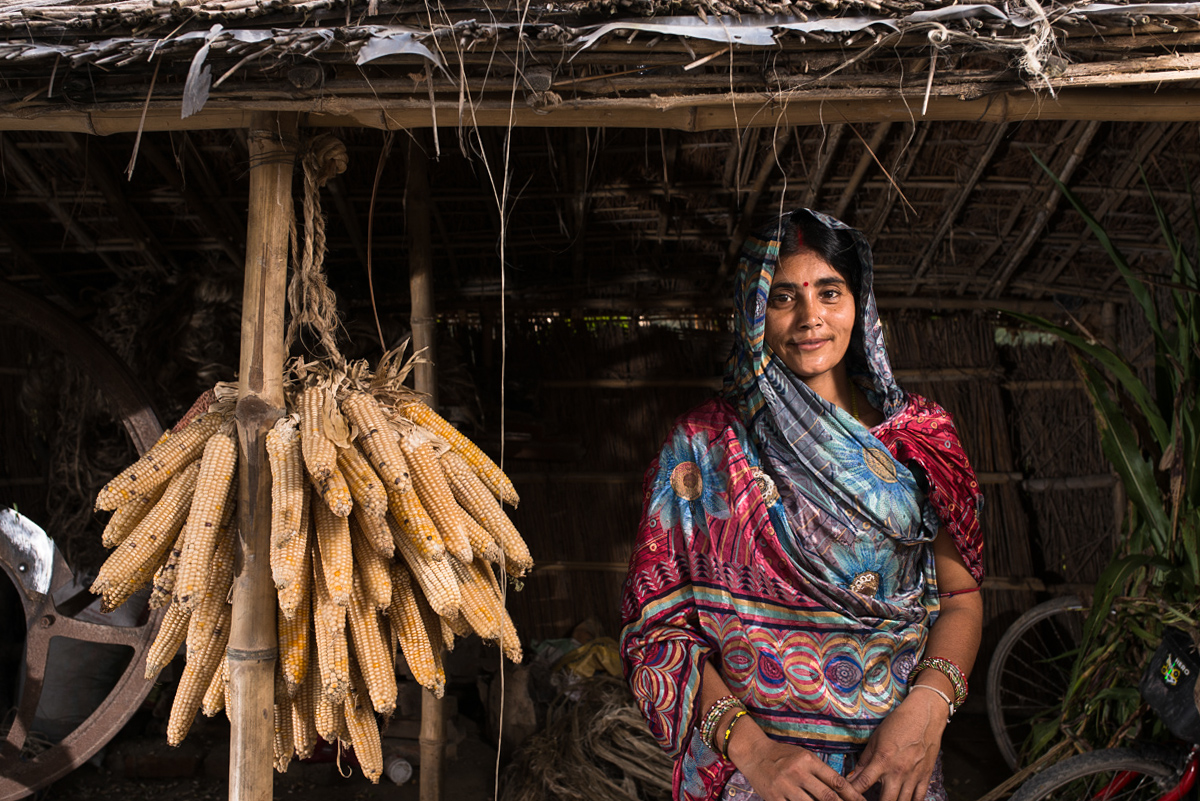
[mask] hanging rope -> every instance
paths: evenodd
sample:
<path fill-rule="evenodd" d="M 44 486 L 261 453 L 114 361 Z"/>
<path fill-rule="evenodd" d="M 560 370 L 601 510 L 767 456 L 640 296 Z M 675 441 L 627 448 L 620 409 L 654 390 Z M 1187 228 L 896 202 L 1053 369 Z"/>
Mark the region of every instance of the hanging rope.
<path fill-rule="evenodd" d="M 290 232 L 293 263 L 299 252 L 299 264 L 293 266 L 293 276 L 287 293 L 291 317 L 287 332 L 286 347 L 290 349 L 303 325 L 315 333 L 333 364 L 339 367 L 344 366 L 345 360 L 336 344 L 336 330 L 339 323 L 334 292 L 329 288 L 323 269 L 326 252 L 325 220 L 320 203 L 320 190 L 331 179 L 347 169 L 348 155 L 344 144 L 331 134 L 322 134 L 309 140 L 302 159 L 304 177 L 303 208 L 304 239 L 302 248 L 298 248 L 296 224 L 294 216 Z"/>

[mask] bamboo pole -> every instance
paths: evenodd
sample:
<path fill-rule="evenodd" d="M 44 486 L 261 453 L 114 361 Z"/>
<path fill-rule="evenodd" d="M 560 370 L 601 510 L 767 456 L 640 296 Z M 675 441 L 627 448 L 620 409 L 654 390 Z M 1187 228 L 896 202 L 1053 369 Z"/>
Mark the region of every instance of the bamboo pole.
<path fill-rule="evenodd" d="M 437 408 L 435 351 L 436 323 L 434 318 L 430 194 L 425 145 L 428 136 L 414 135 L 410 140 L 408 152 L 405 193 L 405 215 L 408 246 L 411 304 L 411 323 L 414 351 L 424 350 L 424 359 L 414 370 L 415 389 L 429 396 L 428 405 Z M 427 690 L 422 695 L 420 736 L 420 801 L 440 801 L 443 795 L 445 738 L 445 701 Z"/>
<path fill-rule="evenodd" d="M 287 251 L 296 124 L 295 115 L 255 114 L 249 131 L 250 183 L 238 398 L 236 413 L 239 434 L 238 567 L 232 590 L 233 611 L 228 650 L 231 730 L 228 796 L 232 801 L 267 801 L 272 798 L 274 673 L 277 653 L 274 587 L 269 570 L 270 480 L 265 451 L 265 433 L 284 412 L 283 373 Z"/>

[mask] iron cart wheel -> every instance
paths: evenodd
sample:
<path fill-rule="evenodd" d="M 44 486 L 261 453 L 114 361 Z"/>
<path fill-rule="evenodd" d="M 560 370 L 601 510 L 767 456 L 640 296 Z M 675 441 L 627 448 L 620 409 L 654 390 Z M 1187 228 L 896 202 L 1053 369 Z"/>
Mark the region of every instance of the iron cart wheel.
<path fill-rule="evenodd" d="M 0 518 L 0 563 L 20 595 L 26 622 L 25 681 L 13 724 L 0 744 L 0 801 L 22 798 L 60 778 L 88 760 L 120 730 L 138 708 L 154 684 L 143 679 L 145 657 L 163 610 L 155 610 L 144 624 L 133 627 L 109 626 L 74 620 L 69 609 L 77 605 L 65 601 L 63 610 L 56 606 L 51 594 L 72 581 L 73 573 L 53 544 L 38 548 L 37 538 L 46 539 L 40 529 L 22 525 L 20 516 L 10 512 Z M 150 447 L 163 431 L 149 399 L 127 366 L 91 331 L 47 301 L 0 280 L 0 312 L 6 321 L 27 328 L 78 362 L 118 414 L 140 454 Z M 90 642 L 128 646 L 134 654 L 113 689 L 88 718 L 60 742 L 37 755 L 21 759 L 41 694 L 50 642 L 55 636 Z"/>
<path fill-rule="evenodd" d="M 1071 757 L 1034 776 L 1021 785 L 1010 801 L 1128 801 L 1156 801 L 1171 789 L 1181 776 L 1177 766 L 1133 749 L 1115 748 L 1090 752 Z"/>
<path fill-rule="evenodd" d="M 1009 767 L 1015 771 L 1020 766 L 1022 746 L 1031 730 L 1031 724 L 1038 716 L 1051 710 L 1060 703 L 1066 691 L 1073 660 L 1072 652 L 1079 646 L 1088 609 L 1076 596 L 1066 596 L 1037 605 L 1017 619 L 1007 630 L 997 646 L 988 669 L 986 692 L 988 717 L 995 741 Z"/>

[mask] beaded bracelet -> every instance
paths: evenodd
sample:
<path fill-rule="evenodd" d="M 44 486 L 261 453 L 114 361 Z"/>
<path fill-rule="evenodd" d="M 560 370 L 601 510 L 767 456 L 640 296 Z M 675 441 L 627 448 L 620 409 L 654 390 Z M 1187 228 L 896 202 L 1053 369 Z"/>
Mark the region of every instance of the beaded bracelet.
<path fill-rule="evenodd" d="M 914 680 L 923 669 L 930 668 L 934 669 L 945 675 L 952 685 L 955 693 L 954 705 L 955 709 L 965 702 L 968 692 L 967 682 L 962 672 L 955 663 L 948 659 L 940 657 L 928 657 L 919 661 L 911 670 L 908 677 L 908 682 L 911 686 Z"/>
<path fill-rule="evenodd" d="M 715 735 L 717 726 L 721 718 L 730 710 L 736 708 L 744 708 L 742 702 L 735 695 L 728 695 L 721 698 L 713 704 L 704 718 L 700 728 L 700 733 L 703 741 L 716 751 Z"/>
<path fill-rule="evenodd" d="M 744 716 L 750 714 L 743 708 L 737 712 L 725 730 L 723 741 L 723 749 L 722 756 L 728 762 L 728 755 L 729 743 L 735 724 Z"/>
<path fill-rule="evenodd" d="M 947 722 L 949 722 L 957 708 L 948 695 L 938 688 L 927 684 L 916 684 L 911 687 L 910 691 L 917 689 L 925 689 L 934 692 L 946 702 L 949 708 Z"/>

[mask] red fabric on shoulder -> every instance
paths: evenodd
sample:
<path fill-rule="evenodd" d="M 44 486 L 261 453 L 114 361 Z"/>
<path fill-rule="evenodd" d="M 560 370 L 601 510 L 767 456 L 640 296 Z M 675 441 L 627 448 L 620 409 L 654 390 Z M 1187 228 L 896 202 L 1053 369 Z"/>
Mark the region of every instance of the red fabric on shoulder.
<path fill-rule="evenodd" d="M 983 499 L 976 476 L 962 447 L 951 416 L 940 406 L 918 395 L 909 393 L 909 402 L 901 412 L 871 432 L 889 448 L 895 458 L 904 465 L 914 460 L 925 470 L 930 484 L 929 499 L 943 527 L 949 531 L 960 555 L 975 581 L 981 583 L 984 575 L 983 560 L 983 544 L 979 521 L 979 515 Z"/>

